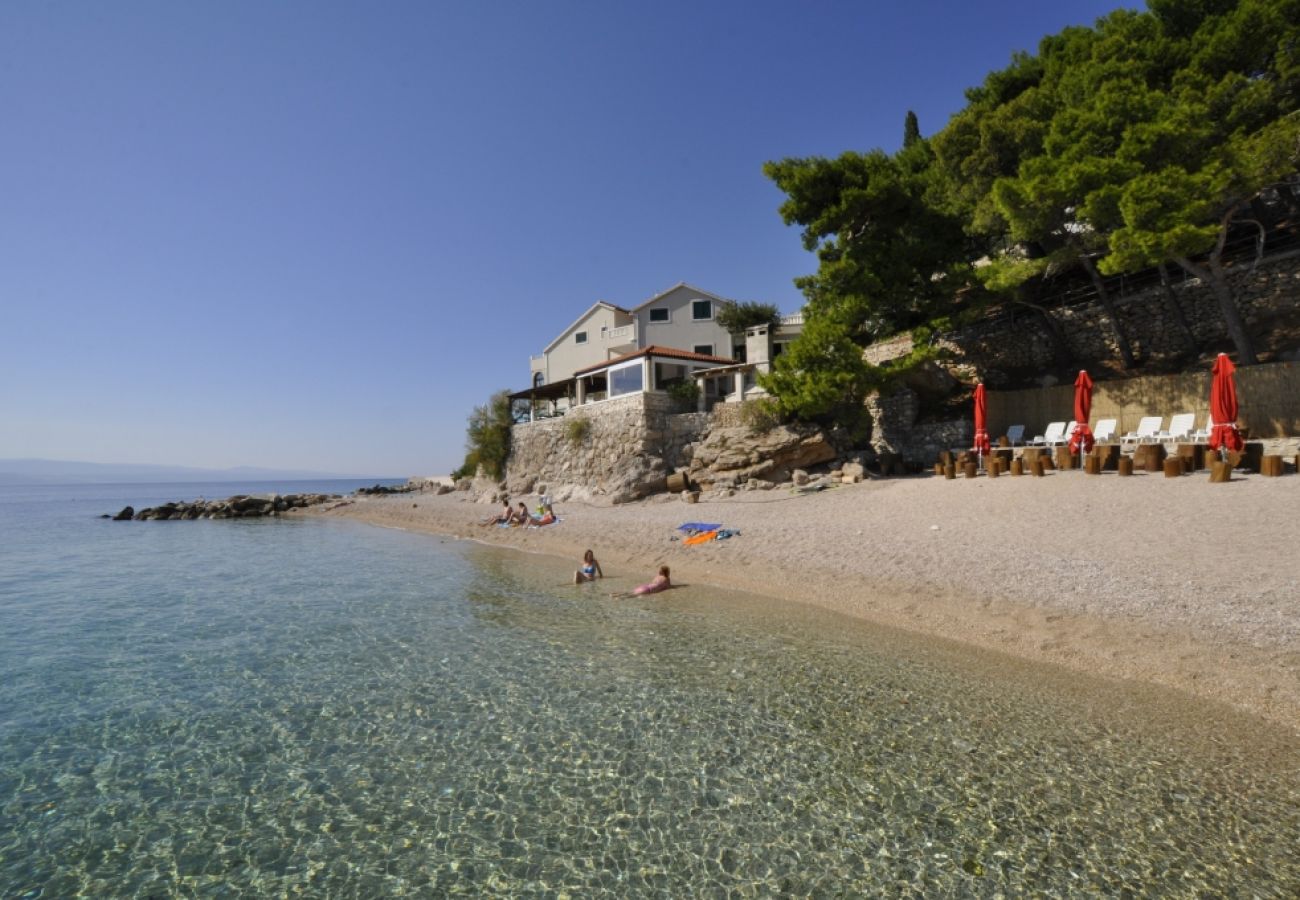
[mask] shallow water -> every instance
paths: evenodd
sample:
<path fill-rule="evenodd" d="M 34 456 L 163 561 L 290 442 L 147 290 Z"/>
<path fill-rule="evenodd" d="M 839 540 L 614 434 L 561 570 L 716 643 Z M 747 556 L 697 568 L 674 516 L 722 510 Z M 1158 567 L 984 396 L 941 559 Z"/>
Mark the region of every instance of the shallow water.
<path fill-rule="evenodd" d="M 1196 709 L 1157 691 L 1140 696 L 914 640 L 826 614 L 690 586 L 655 599 L 609 600 L 605 591 L 633 584 L 632 574 L 580 589 L 565 584 L 569 564 L 337 521 L 113 522 L 29 512 L 21 530 L 0 502 L 7 552 L 0 563 L 0 896 L 483 895 L 710 895 L 1075 896 L 1083 894 L 1295 896 L 1300 890 L 1300 785 L 1293 738 L 1244 719 L 1196 724 Z"/>

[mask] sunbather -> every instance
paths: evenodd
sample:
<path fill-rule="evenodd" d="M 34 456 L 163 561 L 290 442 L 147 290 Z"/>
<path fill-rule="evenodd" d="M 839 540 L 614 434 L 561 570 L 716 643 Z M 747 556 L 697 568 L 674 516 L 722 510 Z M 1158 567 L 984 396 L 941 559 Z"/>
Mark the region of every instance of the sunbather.
<path fill-rule="evenodd" d="M 479 523 L 484 526 L 504 524 L 509 524 L 514 514 L 508 498 L 505 498 L 503 508 L 500 513 L 489 517 Z"/>
<path fill-rule="evenodd" d="M 666 590 L 672 587 L 670 579 L 670 568 L 666 565 L 661 565 L 656 576 L 651 582 L 637 586 L 630 591 L 612 593 L 610 597 L 623 598 L 652 594 Z"/>
<path fill-rule="evenodd" d="M 574 584 L 581 584 L 585 582 L 594 581 L 598 578 L 603 578 L 603 572 L 591 549 L 587 549 L 584 554 L 582 564 L 574 574 Z"/>

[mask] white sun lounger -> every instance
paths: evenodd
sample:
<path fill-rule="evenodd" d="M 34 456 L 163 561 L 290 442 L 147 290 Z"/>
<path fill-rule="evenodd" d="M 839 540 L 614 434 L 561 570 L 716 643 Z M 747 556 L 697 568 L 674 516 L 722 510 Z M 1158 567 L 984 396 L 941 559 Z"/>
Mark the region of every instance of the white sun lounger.
<path fill-rule="evenodd" d="M 1036 446 L 1051 446 L 1057 443 L 1061 443 L 1066 434 L 1066 423 L 1063 421 L 1048 423 L 1044 433 L 1035 437 L 1029 444 Z"/>
<path fill-rule="evenodd" d="M 1095 443 L 1103 443 L 1115 440 L 1115 432 L 1117 424 L 1117 420 L 1113 418 L 1099 420 L 1093 434 Z"/>
<path fill-rule="evenodd" d="M 1195 417 L 1193 413 L 1172 415 L 1169 430 L 1160 432 L 1157 436 L 1159 441 L 1166 442 L 1186 441 L 1191 440 Z"/>
<path fill-rule="evenodd" d="M 1163 421 L 1163 417 L 1157 416 L 1150 416 L 1141 418 L 1137 429 L 1124 435 L 1120 440 L 1121 445 L 1128 443 L 1138 443 L 1155 442 L 1160 434 Z"/>

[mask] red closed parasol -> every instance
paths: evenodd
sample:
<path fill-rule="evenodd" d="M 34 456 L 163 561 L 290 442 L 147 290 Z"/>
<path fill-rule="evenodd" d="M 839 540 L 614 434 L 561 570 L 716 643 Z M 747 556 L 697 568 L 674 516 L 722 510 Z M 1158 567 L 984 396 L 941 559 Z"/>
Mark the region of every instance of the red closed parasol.
<path fill-rule="evenodd" d="M 981 383 L 976 386 L 974 394 L 974 426 L 975 432 L 973 448 L 981 458 L 990 452 L 990 441 L 987 431 L 986 403 L 985 386 Z"/>
<path fill-rule="evenodd" d="M 1076 423 L 1069 439 L 1069 446 L 1071 453 L 1087 453 L 1094 447 L 1095 439 L 1088 424 L 1091 411 L 1091 399 L 1093 383 L 1085 370 L 1080 370 L 1075 382 L 1074 409 L 1074 416 Z"/>
<path fill-rule="evenodd" d="M 1210 395 L 1211 427 L 1207 446 L 1212 450 L 1219 450 L 1224 457 L 1229 452 L 1241 451 L 1244 444 L 1236 425 L 1238 409 L 1234 375 L 1236 368 L 1226 354 L 1220 352 L 1214 364 Z"/>

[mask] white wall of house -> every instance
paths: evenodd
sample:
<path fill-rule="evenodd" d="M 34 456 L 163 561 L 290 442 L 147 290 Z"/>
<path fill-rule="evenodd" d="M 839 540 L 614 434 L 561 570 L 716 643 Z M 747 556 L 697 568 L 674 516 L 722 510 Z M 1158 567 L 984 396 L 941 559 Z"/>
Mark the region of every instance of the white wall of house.
<path fill-rule="evenodd" d="M 544 354 L 541 369 L 548 384 L 569 378 L 578 370 L 606 360 L 615 355 L 635 349 L 635 321 L 633 317 L 607 306 L 595 307 L 562 334 Z M 535 360 L 531 365 L 534 373 L 540 369 Z"/>
<path fill-rule="evenodd" d="M 717 296 L 681 284 L 633 310 L 636 316 L 641 348 L 652 345 L 705 353 L 730 359 L 733 355 L 733 336 L 716 324 L 715 317 L 724 301 Z M 743 346 L 743 335 L 736 343 Z M 707 318 L 697 316 L 707 311 Z"/>

